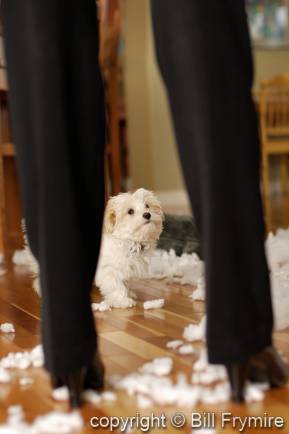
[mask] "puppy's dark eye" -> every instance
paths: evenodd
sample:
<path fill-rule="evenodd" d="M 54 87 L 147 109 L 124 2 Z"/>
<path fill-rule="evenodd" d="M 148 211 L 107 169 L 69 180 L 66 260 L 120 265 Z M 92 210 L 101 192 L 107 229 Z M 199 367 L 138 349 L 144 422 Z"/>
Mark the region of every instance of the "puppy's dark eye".
<path fill-rule="evenodd" d="M 129 215 L 133 215 L 134 214 L 134 210 L 133 209 L 129 209 L 128 212 Z"/>
<path fill-rule="evenodd" d="M 146 203 L 145 208 L 149 209 L 149 205 L 147 204 Z"/>

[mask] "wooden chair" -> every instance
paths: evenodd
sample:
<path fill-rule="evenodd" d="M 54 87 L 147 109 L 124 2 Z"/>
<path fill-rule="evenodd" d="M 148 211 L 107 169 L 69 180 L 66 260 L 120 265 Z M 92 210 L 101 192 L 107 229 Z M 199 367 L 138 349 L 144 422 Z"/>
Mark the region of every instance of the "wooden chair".
<path fill-rule="evenodd" d="M 288 165 L 289 143 L 289 74 L 284 74 L 267 80 L 262 81 L 259 94 L 259 109 L 260 123 L 262 162 L 262 182 L 265 211 L 267 222 L 267 226 L 271 227 L 271 213 L 270 186 L 269 160 L 271 155 L 280 155 L 280 167 L 281 189 L 283 194 L 288 194 Z"/>
<path fill-rule="evenodd" d="M 1 74 L 5 75 L 5 70 L 0 70 L 0 251 L 7 259 L 16 248 L 21 248 L 23 244 L 22 240 L 21 219 L 22 213 L 18 181 L 16 171 L 15 154 L 15 150 L 12 143 L 9 117 L 7 99 L 7 87 L 1 80 Z"/>

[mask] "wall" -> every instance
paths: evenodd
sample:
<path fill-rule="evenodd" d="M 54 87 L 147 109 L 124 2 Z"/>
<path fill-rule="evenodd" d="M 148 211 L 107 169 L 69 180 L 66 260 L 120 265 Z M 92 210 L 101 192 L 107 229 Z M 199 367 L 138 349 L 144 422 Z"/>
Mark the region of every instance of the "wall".
<path fill-rule="evenodd" d="M 149 2 L 145 0 L 125 0 L 123 3 L 125 50 L 124 59 L 124 75 L 128 124 L 129 162 L 133 188 L 137 188 L 141 186 L 154 189 L 153 174 L 153 162 L 151 141 L 149 96 L 149 86 L 147 70 L 148 44 L 148 23 L 149 15 L 148 6 Z"/>
<path fill-rule="evenodd" d="M 126 98 L 128 114 L 128 137 L 130 152 L 130 165 L 132 181 L 132 187 L 137 188 L 141 186 L 157 190 L 180 190 L 184 188 L 180 167 L 176 150 L 173 130 L 164 87 L 159 74 L 154 55 L 149 6 L 149 0 L 124 0 L 125 30 L 126 47 L 125 54 L 125 72 Z M 255 74 L 255 88 L 261 79 L 289 70 L 289 49 L 281 50 L 254 50 Z"/>
<path fill-rule="evenodd" d="M 289 71 L 289 48 L 281 50 L 267 50 L 255 49 L 254 52 L 255 74 L 255 87 L 257 86 L 260 80 L 265 79 L 277 74 L 281 73 L 285 71 Z"/>
<path fill-rule="evenodd" d="M 150 18 L 149 0 L 124 0 L 124 9 L 125 25 L 124 29 L 125 39 L 125 77 L 126 99 L 128 118 L 128 138 L 130 153 L 130 167 L 133 189 L 141 186 L 157 190 L 183 189 L 183 184 L 175 143 L 171 120 L 165 92 L 155 60 Z"/>

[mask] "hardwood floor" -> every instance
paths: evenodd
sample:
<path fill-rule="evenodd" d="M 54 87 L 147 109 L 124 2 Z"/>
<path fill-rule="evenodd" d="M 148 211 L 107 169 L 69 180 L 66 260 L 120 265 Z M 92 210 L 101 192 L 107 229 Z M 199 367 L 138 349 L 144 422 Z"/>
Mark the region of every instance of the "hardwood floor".
<path fill-rule="evenodd" d="M 193 302 L 188 297 L 193 287 L 174 284 L 168 284 L 164 281 L 137 281 L 132 285 L 139 298 L 140 302 L 160 297 L 166 300 L 165 306 L 158 310 L 143 311 L 141 302 L 136 308 L 127 310 L 114 310 L 95 314 L 100 337 L 100 348 L 106 366 L 107 378 L 113 374 L 124 375 L 134 371 L 145 362 L 159 356 L 171 356 L 174 361 L 173 377 L 179 370 L 190 376 L 192 363 L 196 357 L 191 355 L 182 356 L 166 348 L 166 343 L 170 340 L 180 338 L 184 327 L 192 322 L 198 322 L 204 311 L 204 304 L 200 302 Z M 39 311 L 40 303 L 38 297 L 32 290 L 30 277 L 24 267 L 9 265 L 5 275 L 0 278 L 0 323 L 11 322 L 15 325 L 16 335 L 0 334 L 0 357 L 7 355 L 10 351 L 15 352 L 32 348 L 40 342 L 39 331 Z M 103 404 L 96 407 L 86 404 L 81 410 L 86 424 L 81 433 L 93 432 L 88 423 L 92 416 L 134 416 L 139 410 L 141 414 L 159 414 L 163 412 L 168 416 L 177 411 L 183 411 L 188 417 L 192 411 L 232 412 L 235 416 L 248 415 L 263 415 L 265 411 L 269 416 L 281 416 L 288 420 L 289 396 L 288 387 L 268 392 L 265 402 L 241 406 L 229 403 L 212 406 L 199 406 L 195 408 L 154 407 L 144 410 L 137 409 L 135 400 L 121 391 L 116 402 Z M 67 404 L 54 402 L 51 398 L 51 391 L 46 373 L 41 369 L 32 368 L 27 371 L 34 379 L 34 383 L 24 387 L 19 385 L 19 378 L 23 375 L 23 371 L 14 371 L 12 384 L 0 386 L 0 423 L 5 421 L 8 406 L 18 404 L 24 407 L 27 421 L 32 421 L 37 415 L 46 413 L 54 409 L 67 411 Z M 289 330 L 275 334 L 276 345 L 289 357 Z M 99 301 L 100 298 L 96 290 L 93 293 L 93 301 Z M 178 431 L 190 433 L 189 422 L 186 427 Z M 265 431 L 252 428 L 245 430 L 257 433 Z M 237 432 L 232 428 L 226 428 L 227 433 Z M 169 426 L 165 432 L 174 432 L 173 428 Z M 285 427 L 282 432 L 289 433 L 289 427 Z M 108 432 L 105 428 L 96 432 Z"/>

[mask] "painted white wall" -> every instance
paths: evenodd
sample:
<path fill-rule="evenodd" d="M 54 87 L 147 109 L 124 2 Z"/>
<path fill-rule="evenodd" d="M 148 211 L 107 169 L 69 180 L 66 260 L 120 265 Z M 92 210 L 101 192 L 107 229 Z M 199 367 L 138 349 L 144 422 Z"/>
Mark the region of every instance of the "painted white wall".
<path fill-rule="evenodd" d="M 149 0 L 123 0 L 125 23 L 125 77 L 126 99 L 128 118 L 128 138 L 130 154 L 130 168 L 133 188 L 146 187 L 155 190 L 184 190 L 184 185 L 175 145 L 175 140 L 165 90 L 156 64 L 150 19 Z M 289 48 L 280 50 L 254 50 L 255 74 L 255 88 L 262 79 L 289 70 Z"/>

